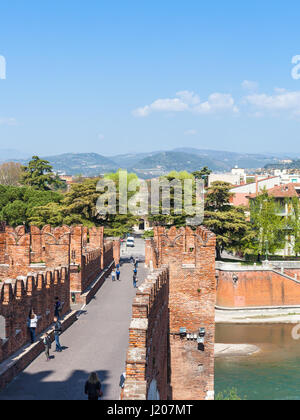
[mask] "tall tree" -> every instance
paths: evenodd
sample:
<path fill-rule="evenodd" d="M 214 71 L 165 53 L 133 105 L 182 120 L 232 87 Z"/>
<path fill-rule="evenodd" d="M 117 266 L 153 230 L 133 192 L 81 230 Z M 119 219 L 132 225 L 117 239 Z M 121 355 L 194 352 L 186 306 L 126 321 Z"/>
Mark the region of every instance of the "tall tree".
<path fill-rule="evenodd" d="M 230 184 L 223 182 L 216 182 L 208 189 L 205 205 L 205 212 L 204 225 L 216 234 L 216 255 L 218 260 L 220 260 L 222 256 L 222 252 L 226 249 L 231 250 L 240 250 L 244 249 L 254 235 L 249 224 L 246 219 L 245 213 L 242 208 L 235 207 L 230 204 L 231 193 L 230 192 Z"/>
<path fill-rule="evenodd" d="M 37 156 L 33 156 L 31 161 L 27 165 L 22 167 L 22 175 L 21 179 L 23 184 L 34 188 L 40 190 L 49 190 L 52 188 L 56 189 L 63 186 L 63 182 L 59 178 L 53 171 L 53 168 L 48 161 L 41 159 Z"/>
<path fill-rule="evenodd" d="M 196 179 L 200 179 L 204 180 L 205 185 L 207 188 L 208 184 L 208 181 L 209 175 L 213 172 L 206 166 L 201 169 L 202 170 L 196 171 L 192 173 L 195 178 Z"/>
<path fill-rule="evenodd" d="M 251 201 L 250 205 L 251 223 L 255 233 L 255 239 L 249 243 L 249 248 L 251 249 L 259 256 L 268 252 L 273 255 L 277 251 L 282 249 L 286 246 L 287 225 L 288 219 L 281 215 L 282 209 L 282 205 L 279 203 L 265 191 L 257 197 Z"/>
<path fill-rule="evenodd" d="M 162 185 L 164 185 L 164 180 L 168 189 L 166 204 L 165 204 L 161 193 L 157 210 L 158 214 L 151 214 L 150 211 L 149 221 L 156 225 L 174 225 L 177 227 L 181 227 L 187 225 L 187 220 L 188 216 L 185 205 L 185 193 L 189 187 L 185 185 L 185 181 L 188 180 L 191 187 L 190 193 L 192 200 L 191 204 L 195 206 L 196 198 L 195 177 L 191 174 L 185 171 L 178 172 L 173 170 L 169 174 L 160 178 Z"/>

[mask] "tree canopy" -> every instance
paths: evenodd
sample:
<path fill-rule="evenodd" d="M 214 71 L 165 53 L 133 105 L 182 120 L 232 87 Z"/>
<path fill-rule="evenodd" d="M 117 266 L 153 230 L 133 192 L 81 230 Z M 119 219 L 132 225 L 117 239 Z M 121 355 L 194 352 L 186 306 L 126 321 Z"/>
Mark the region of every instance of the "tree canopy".
<path fill-rule="evenodd" d="M 240 250 L 244 249 L 254 236 L 254 234 L 248 221 L 247 221 L 244 209 L 232 206 L 230 202 L 231 195 L 230 190 L 230 184 L 223 182 L 215 182 L 208 190 L 205 205 L 205 212 L 204 225 L 216 235 L 217 247 L 216 245 L 217 259 L 221 259 L 222 252 L 226 249 L 229 250 Z"/>
<path fill-rule="evenodd" d="M 63 183 L 55 173 L 54 175 L 53 169 L 49 162 L 45 160 L 41 159 L 37 156 L 33 156 L 31 161 L 26 166 L 22 166 L 21 182 L 25 185 L 33 188 L 39 190 L 44 190 L 56 189 L 63 186 Z"/>

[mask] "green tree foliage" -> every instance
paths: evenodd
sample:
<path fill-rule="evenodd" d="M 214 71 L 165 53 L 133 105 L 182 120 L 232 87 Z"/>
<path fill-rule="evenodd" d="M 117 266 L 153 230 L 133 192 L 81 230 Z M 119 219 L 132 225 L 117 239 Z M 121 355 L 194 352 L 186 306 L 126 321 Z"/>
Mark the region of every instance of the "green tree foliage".
<path fill-rule="evenodd" d="M 215 400 L 220 401 L 230 401 L 234 400 L 238 401 L 243 399 L 240 397 L 239 397 L 237 389 L 233 388 L 229 390 L 226 390 L 217 394 Z M 245 397 L 244 400 L 246 399 Z"/>
<path fill-rule="evenodd" d="M 249 247 L 255 254 L 259 256 L 266 253 L 274 254 L 285 247 L 286 243 L 287 227 L 287 218 L 281 215 L 283 208 L 282 204 L 276 202 L 274 198 L 269 196 L 267 192 L 265 191 L 253 200 L 251 200 L 250 207 L 251 221 L 252 227 L 255 233 L 255 236 L 251 242 L 249 242 Z"/>
<path fill-rule="evenodd" d="M 199 171 L 196 171 L 192 173 L 196 180 L 197 179 L 203 179 L 205 183 L 205 187 L 209 186 L 208 185 L 208 181 L 209 175 L 213 172 L 206 166 Z"/>
<path fill-rule="evenodd" d="M 61 203 L 53 202 L 48 203 L 48 204 L 34 208 L 31 214 L 30 220 L 30 224 L 42 228 L 44 225 L 49 224 L 53 226 L 60 226 L 65 224 L 65 220 L 64 216 L 63 207 Z"/>
<path fill-rule="evenodd" d="M 220 181 L 215 181 L 208 190 L 206 201 L 206 209 L 213 211 L 228 211 L 230 208 L 230 200 L 234 195 L 230 192 L 231 186 L 229 183 Z"/>
<path fill-rule="evenodd" d="M 8 224 L 12 226 L 17 226 L 24 223 L 26 225 L 31 224 L 37 208 L 44 206 L 50 203 L 60 203 L 64 197 L 60 193 L 51 191 L 38 191 L 32 188 L 26 187 L 22 187 L 0 186 L 0 219 Z M 49 221 L 46 221 L 47 224 Z"/>
<path fill-rule="evenodd" d="M 286 201 L 289 209 L 289 214 L 287 222 L 287 227 L 289 235 L 291 239 L 291 245 L 293 246 L 295 255 L 298 256 L 300 253 L 300 205 L 299 198 L 295 197 L 290 200 Z"/>
<path fill-rule="evenodd" d="M 58 189 L 59 187 L 63 187 L 64 183 L 60 180 L 58 176 L 53 173 L 53 169 L 49 162 L 41 159 L 37 156 L 33 156 L 31 161 L 27 165 L 22 167 L 22 171 L 21 180 L 24 185 L 29 186 L 33 188 L 41 191 L 43 190 Z"/>
<path fill-rule="evenodd" d="M 187 219 L 189 216 L 185 210 L 184 203 L 185 180 L 191 180 L 193 189 L 192 194 L 192 203 L 194 206 L 196 201 L 195 192 L 195 179 L 193 175 L 185 171 L 178 172 L 176 171 L 171 171 L 169 174 L 160 178 L 161 182 L 167 181 L 170 185 L 170 204 L 169 209 L 164 208 L 163 203 L 162 197 L 160 197 L 159 206 L 157 210 L 159 214 L 151 214 L 151 209 L 149 212 L 149 221 L 156 225 L 168 226 L 169 225 L 174 225 L 177 227 L 181 227 L 186 225 Z M 176 194 L 176 190 L 172 183 L 178 181 L 181 190 L 181 194 L 179 197 L 179 202 Z M 181 214 L 175 211 L 176 207 L 182 209 Z"/>
<path fill-rule="evenodd" d="M 66 194 L 62 204 L 63 208 L 64 219 L 65 223 L 69 225 L 76 224 L 82 224 L 87 226 L 91 226 L 96 225 L 99 223 L 96 206 L 97 200 L 99 196 L 99 192 L 97 192 L 96 188 L 99 178 L 89 179 L 84 180 L 84 182 L 72 185 L 70 191 Z"/>
<path fill-rule="evenodd" d="M 63 224 L 70 225 L 77 224 L 81 224 L 88 227 L 97 226 L 105 226 L 105 235 L 114 236 L 122 236 L 131 231 L 133 226 L 137 222 L 137 218 L 129 213 L 125 215 L 119 214 L 119 177 L 118 173 L 113 173 L 105 176 L 106 179 L 110 179 L 115 181 L 117 201 L 117 214 L 99 215 L 97 208 L 97 202 L 101 192 L 97 191 L 97 184 L 101 178 L 87 179 L 81 183 L 73 184 L 69 192 L 65 194 L 64 199 L 57 203 L 48 203 L 43 206 L 35 208 L 34 213 L 30 221 L 39 226 L 50 223 L 55 226 Z M 137 178 L 135 174 L 128 174 L 128 183 L 132 180 Z M 129 198 L 133 196 L 134 192 L 128 194 Z"/>
<path fill-rule="evenodd" d="M 139 190 L 139 183 L 137 175 L 133 173 L 129 173 L 120 170 L 115 173 L 110 173 L 105 175 L 105 179 L 113 181 L 115 185 L 116 189 L 116 206 L 117 214 L 109 214 L 101 218 L 105 228 L 105 233 L 110 236 L 123 236 L 128 233 L 132 231 L 133 226 L 138 223 L 138 217 L 130 213 L 128 206 L 127 209 L 127 215 L 120 214 L 120 186 L 119 181 L 120 171 L 127 179 L 127 189 L 130 183 L 135 183 L 137 187 L 135 191 L 128 191 L 128 202 Z"/>
<path fill-rule="evenodd" d="M 230 202 L 231 195 L 230 190 L 230 184 L 223 182 L 215 182 L 208 190 L 205 205 L 205 212 L 204 225 L 216 235 L 217 246 L 216 247 L 217 259 L 221 259 L 221 254 L 225 249 L 232 250 L 243 250 L 254 236 L 249 223 L 247 222 L 244 209 L 232 206 Z"/>

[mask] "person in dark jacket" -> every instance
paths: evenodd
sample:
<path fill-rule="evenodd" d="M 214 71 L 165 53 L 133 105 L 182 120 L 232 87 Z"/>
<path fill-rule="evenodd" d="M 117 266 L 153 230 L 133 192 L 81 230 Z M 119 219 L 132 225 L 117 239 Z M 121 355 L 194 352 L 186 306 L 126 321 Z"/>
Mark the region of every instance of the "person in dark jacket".
<path fill-rule="evenodd" d="M 54 329 L 54 334 L 56 346 L 56 352 L 62 352 L 62 348 L 60 344 L 60 340 L 59 338 L 62 332 L 62 327 L 60 322 L 57 317 L 54 317 L 54 324 L 55 322 Z"/>
<path fill-rule="evenodd" d="M 133 276 L 133 287 L 136 288 L 137 288 L 137 273 L 134 273 Z"/>
<path fill-rule="evenodd" d="M 58 320 L 61 318 L 62 304 L 57 296 L 55 299 L 54 314 L 54 316 L 58 318 Z"/>
<path fill-rule="evenodd" d="M 102 385 L 96 372 L 92 372 L 89 377 L 85 385 L 85 394 L 88 395 L 88 400 L 98 400 L 103 394 L 101 390 Z"/>

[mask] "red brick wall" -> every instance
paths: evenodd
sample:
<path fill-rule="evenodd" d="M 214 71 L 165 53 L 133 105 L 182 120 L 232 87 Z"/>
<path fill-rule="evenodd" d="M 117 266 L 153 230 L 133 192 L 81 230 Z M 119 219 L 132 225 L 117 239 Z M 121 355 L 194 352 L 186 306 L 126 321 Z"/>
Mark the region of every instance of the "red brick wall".
<path fill-rule="evenodd" d="M 119 259 L 118 241 L 104 243 L 104 231 L 103 227 L 93 228 L 89 230 L 85 227 L 81 226 L 76 226 L 72 227 L 64 226 L 53 228 L 49 224 L 40 229 L 32 225 L 29 233 L 25 233 L 25 227 L 21 226 L 14 229 L 7 226 L 0 230 L 0 279 L 9 277 L 13 278 L 31 271 L 38 271 L 40 266 L 36 268 L 35 264 L 44 263 L 47 268 L 66 266 L 70 267 L 70 273 L 71 291 L 75 291 L 81 293 L 98 277 L 103 269 L 110 265 L 114 258 Z"/>
<path fill-rule="evenodd" d="M 157 388 L 161 399 L 167 399 L 168 391 L 168 303 L 169 272 L 167 267 L 162 267 L 161 269 L 148 276 L 144 283 L 139 287 L 133 303 L 132 312 L 132 320 L 129 332 L 129 346 L 126 363 L 126 380 L 123 399 L 127 400 L 138 399 L 146 399 L 151 381 L 156 380 L 157 384 Z"/>
<path fill-rule="evenodd" d="M 115 265 L 119 264 L 120 262 L 120 251 L 121 243 L 119 239 L 115 239 L 113 242 L 113 256 Z"/>
<path fill-rule="evenodd" d="M 199 227 L 194 231 L 187 227 L 179 229 L 172 228 L 167 232 L 162 228 L 155 229 L 154 243 L 158 249 L 160 263 L 169 265 L 170 275 L 169 310 L 171 333 L 178 333 L 181 327 L 186 328 L 188 332 L 197 333 L 202 326 L 206 331 L 204 352 L 200 352 L 195 342 L 182 341 L 177 338 L 170 340 L 171 399 L 176 400 L 186 399 L 190 400 L 213 399 L 214 383 L 214 352 L 215 318 L 216 287 L 215 272 L 215 252 L 216 240 L 214 235 L 203 227 Z M 203 366 L 200 370 L 199 365 Z"/>
<path fill-rule="evenodd" d="M 58 296 L 64 304 L 63 309 L 63 314 L 70 312 L 69 286 L 69 272 L 67 268 L 63 267 L 58 270 L 49 271 L 13 280 L 0 284 L 0 315 L 5 318 L 7 340 L 2 347 L 2 355 L 0 352 L 0 362 L 15 352 L 29 341 L 29 334 L 27 324 L 27 320 L 30 308 L 33 308 L 37 315 L 42 317 L 38 323 L 37 333 L 41 332 L 50 326 L 53 322 L 55 297 Z"/>
<path fill-rule="evenodd" d="M 114 259 L 114 246 L 113 241 L 109 240 L 104 243 L 103 255 L 102 268 L 103 269 L 111 264 L 111 263 Z"/>
<path fill-rule="evenodd" d="M 168 329 L 163 329 L 159 323 L 156 328 L 161 332 L 162 350 L 167 346 L 167 362 L 159 372 L 149 377 L 157 381 L 160 393 L 160 397 L 175 400 L 196 400 L 213 399 L 214 393 L 214 348 L 215 326 L 216 283 L 215 272 L 215 252 L 216 240 L 214 235 L 203 227 L 199 227 L 194 231 L 189 228 L 182 228 L 178 230 L 174 227 L 167 231 L 163 227 L 154 228 L 154 239 L 146 240 L 146 265 L 156 267 L 169 266 L 169 276 L 168 299 L 164 299 L 164 303 L 158 301 L 157 307 L 165 308 L 164 304 L 168 301 Z M 133 314 L 141 317 L 134 322 L 130 332 L 130 338 L 131 346 L 135 345 L 136 350 L 129 352 L 127 363 L 130 369 L 127 373 L 130 379 L 126 384 L 125 397 L 142 398 L 149 386 L 149 381 L 143 383 L 144 377 L 143 364 L 148 354 L 144 352 L 150 321 L 145 326 L 140 320 L 147 312 L 147 303 L 137 295 L 133 308 Z M 205 328 L 206 332 L 204 348 L 199 351 L 197 342 L 179 338 L 180 327 L 186 328 L 189 333 L 198 333 L 200 328 Z M 159 346 L 157 339 L 157 333 L 151 332 L 150 339 Z M 138 378 L 139 386 L 130 378 Z M 147 363 L 151 363 L 151 359 L 147 359 Z"/>
<path fill-rule="evenodd" d="M 248 307 L 279 306 L 285 306 L 300 305 L 300 284 L 276 272 L 256 269 L 252 271 L 226 271 L 218 270 L 217 302 L 217 306 L 229 308 Z M 289 273 L 294 277 L 295 273 L 299 273 L 299 270 L 288 270 L 284 273 Z M 233 275 L 238 277 L 237 282 L 233 282 Z"/>

